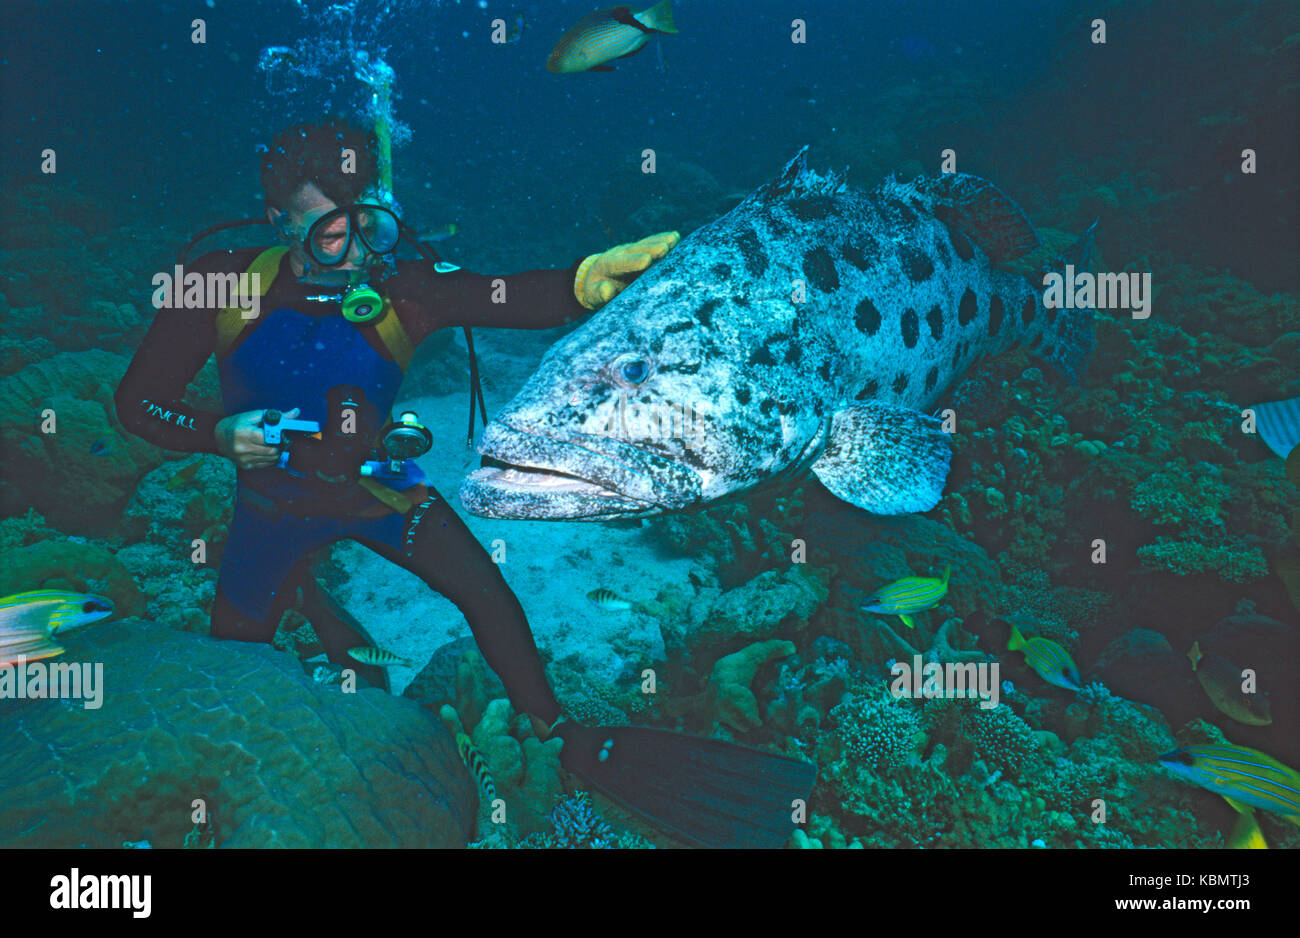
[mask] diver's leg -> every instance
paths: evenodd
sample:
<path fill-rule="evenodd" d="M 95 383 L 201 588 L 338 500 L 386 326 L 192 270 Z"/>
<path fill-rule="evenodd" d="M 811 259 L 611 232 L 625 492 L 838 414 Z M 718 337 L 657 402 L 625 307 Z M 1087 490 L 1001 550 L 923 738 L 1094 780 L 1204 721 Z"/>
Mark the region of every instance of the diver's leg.
<path fill-rule="evenodd" d="M 265 618 L 260 620 L 246 614 L 231 601 L 219 583 L 216 592 L 211 615 L 210 633 L 214 638 L 252 642 L 270 642 L 275 634 L 283 609 L 275 610 Z"/>
<path fill-rule="evenodd" d="M 393 515 L 367 532 L 351 534 L 356 540 L 416 575 L 455 604 L 467 620 L 484 659 L 502 680 L 514 709 L 532 716 L 550 728 L 562 711 L 546 679 L 545 670 L 521 605 L 488 553 L 444 499 L 429 487 L 429 498 L 405 516 Z"/>
<path fill-rule="evenodd" d="M 366 665 L 351 658 L 347 653 L 349 649 L 376 645 L 360 624 L 322 587 L 311 572 L 309 558 L 304 558 L 300 571 L 296 570 L 298 585 L 302 591 L 302 612 L 311 623 L 329 660 L 335 664 L 352 669 L 370 685 L 389 691 L 390 687 L 386 668 L 373 665 Z"/>

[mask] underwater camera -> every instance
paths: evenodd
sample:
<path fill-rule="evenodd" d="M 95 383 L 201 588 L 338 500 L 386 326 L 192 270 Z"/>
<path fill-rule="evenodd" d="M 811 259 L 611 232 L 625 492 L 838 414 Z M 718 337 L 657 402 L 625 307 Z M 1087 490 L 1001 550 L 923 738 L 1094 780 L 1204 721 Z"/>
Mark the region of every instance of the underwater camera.
<path fill-rule="evenodd" d="M 433 443 L 432 432 L 420 423 L 414 411 L 406 411 L 380 433 L 374 429 L 381 424 L 377 411 L 356 386 L 338 385 L 327 392 L 326 423 L 288 418 L 278 411 L 268 409 L 263 418 L 264 441 L 269 445 L 285 444 L 278 466 L 295 476 L 330 489 L 355 483 L 363 476 L 402 475 L 402 462 L 427 453 Z"/>

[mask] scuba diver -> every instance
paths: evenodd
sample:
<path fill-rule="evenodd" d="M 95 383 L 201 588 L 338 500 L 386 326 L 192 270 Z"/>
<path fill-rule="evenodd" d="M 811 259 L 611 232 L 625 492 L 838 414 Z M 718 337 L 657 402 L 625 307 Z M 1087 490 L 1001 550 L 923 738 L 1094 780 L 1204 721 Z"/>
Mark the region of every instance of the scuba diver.
<path fill-rule="evenodd" d="M 677 232 L 664 233 L 577 260 L 569 267 L 495 276 L 471 273 L 441 261 L 402 223 L 391 195 L 387 158 L 374 134 L 337 120 L 289 128 L 268 147 L 260 165 L 267 219 L 279 235 L 280 246 L 210 252 L 185 268 L 185 275 L 258 274 L 259 312 L 239 308 L 159 309 L 115 394 L 116 409 L 123 427 L 166 450 L 222 454 L 238 469 L 236 499 L 212 610 L 211 635 L 220 639 L 269 643 L 297 592 L 329 659 L 387 689 L 385 671 L 353 660 L 347 650 L 374 645 L 361 626 L 317 585 L 309 567 L 312 553 L 342 538 L 353 539 L 415 575 L 454 603 L 465 617 L 485 660 L 501 679 L 517 712 L 528 714 L 539 737 L 562 736 L 564 765 L 691 843 L 742 845 L 753 818 L 705 819 L 699 804 L 681 804 L 682 773 L 658 790 L 646 778 L 664 774 L 664 759 L 689 761 L 712 773 L 708 753 L 725 768 L 741 754 L 760 753 L 765 776 L 781 763 L 812 767 L 760 751 L 653 729 L 651 739 L 619 744 L 615 760 L 611 733 L 566 718 L 550 687 L 522 606 L 491 557 L 413 462 L 434 440 L 412 413 L 390 419 L 398 388 L 416 347 L 430 334 L 447 326 L 464 326 L 476 379 L 470 326 L 545 330 L 572 322 L 608 301 L 679 241 Z M 183 400 L 188 383 L 214 354 L 220 378 L 223 412 L 198 409 Z M 688 753 L 664 750 L 654 742 L 661 735 L 693 743 Z M 425 256 L 398 262 L 395 252 L 403 239 Z M 788 816 L 791 801 L 782 787 L 778 806 Z M 475 400 L 482 404 L 481 390 L 471 388 L 471 427 Z M 739 842 L 726 839 L 731 828 L 742 830 Z M 341 153 L 355 158 L 345 173 Z"/>

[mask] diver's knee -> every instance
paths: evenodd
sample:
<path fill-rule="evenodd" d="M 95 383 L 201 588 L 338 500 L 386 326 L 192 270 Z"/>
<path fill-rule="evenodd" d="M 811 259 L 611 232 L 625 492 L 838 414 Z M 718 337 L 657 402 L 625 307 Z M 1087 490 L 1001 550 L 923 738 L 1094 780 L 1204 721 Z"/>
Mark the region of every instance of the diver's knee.
<path fill-rule="evenodd" d="M 211 637 L 220 639 L 253 642 L 269 642 L 274 636 L 277 623 L 257 620 L 239 610 L 219 586 L 212 607 L 210 630 Z"/>

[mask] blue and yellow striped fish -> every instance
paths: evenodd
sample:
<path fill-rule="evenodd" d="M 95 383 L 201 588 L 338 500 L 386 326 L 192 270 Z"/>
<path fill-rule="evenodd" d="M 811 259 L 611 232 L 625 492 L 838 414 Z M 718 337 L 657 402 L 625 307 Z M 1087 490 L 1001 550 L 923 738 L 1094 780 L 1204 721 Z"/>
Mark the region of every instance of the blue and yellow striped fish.
<path fill-rule="evenodd" d="M 489 804 L 497 799 L 497 792 L 489 769 L 484 759 L 473 745 L 469 736 L 463 732 L 457 732 L 455 738 L 458 752 L 465 764 L 476 777 Z"/>
<path fill-rule="evenodd" d="M 656 33 L 676 33 L 670 4 L 672 0 L 661 0 L 653 6 L 634 15 L 628 6 L 611 7 L 584 16 L 560 38 L 547 60 L 546 67 L 549 72 L 562 74 L 589 71 L 612 71 L 613 67 L 605 63 L 637 53 L 646 43 L 650 35 Z"/>
<path fill-rule="evenodd" d="M 1159 761 L 1178 776 L 1225 798 L 1235 810 L 1245 813 L 1253 806 L 1279 814 L 1291 823 L 1300 825 L 1300 773 L 1261 752 L 1245 747 L 1228 744 L 1184 747 L 1160 756 Z"/>
<path fill-rule="evenodd" d="M 1008 649 L 1025 653 L 1026 664 L 1052 685 L 1076 692 L 1082 688 L 1081 674 L 1076 664 L 1063 646 L 1053 640 L 1037 636 L 1026 639 L 1014 625 L 1010 625 L 1011 632 Z"/>
<path fill-rule="evenodd" d="M 911 628 L 915 626 L 911 614 L 929 609 L 936 605 L 947 593 L 951 566 L 947 566 L 942 578 L 906 577 L 890 583 L 873 594 L 862 607 L 863 611 L 894 615 L 898 615 L 904 624 Z"/>
<path fill-rule="evenodd" d="M 111 600 L 97 595 L 53 590 L 37 590 L 11 595 L 0 599 L 0 666 L 12 665 L 22 659 L 33 661 L 56 656 L 66 651 L 53 639 L 56 634 L 112 615 L 114 607 Z"/>

